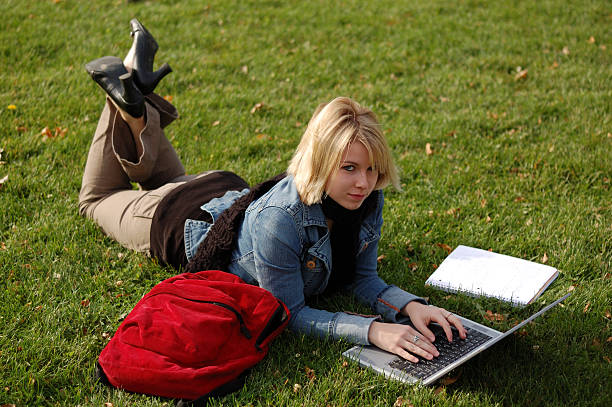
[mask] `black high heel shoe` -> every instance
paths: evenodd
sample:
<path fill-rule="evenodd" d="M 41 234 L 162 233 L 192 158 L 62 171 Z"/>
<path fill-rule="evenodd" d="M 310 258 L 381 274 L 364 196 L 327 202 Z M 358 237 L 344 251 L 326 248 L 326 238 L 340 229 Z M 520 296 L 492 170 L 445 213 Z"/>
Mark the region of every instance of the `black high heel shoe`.
<path fill-rule="evenodd" d="M 90 62 L 85 65 L 85 68 L 92 78 L 111 98 L 119 108 L 135 118 L 143 116 L 144 112 L 144 97 L 140 90 L 134 84 L 132 74 L 128 72 L 120 58 L 111 56 L 106 56 Z"/>
<path fill-rule="evenodd" d="M 162 78 L 173 71 L 168 64 L 164 63 L 157 71 L 153 72 L 154 57 L 158 49 L 158 45 L 155 39 L 137 19 L 130 20 L 131 30 L 131 36 L 134 38 L 132 46 L 126 57 L 126 61 L 131 58 L 133 62 L 132 67 L 133 77 L 137 87 L 139 88 L 143 95 L 148 95 L 153 91 Z"/>

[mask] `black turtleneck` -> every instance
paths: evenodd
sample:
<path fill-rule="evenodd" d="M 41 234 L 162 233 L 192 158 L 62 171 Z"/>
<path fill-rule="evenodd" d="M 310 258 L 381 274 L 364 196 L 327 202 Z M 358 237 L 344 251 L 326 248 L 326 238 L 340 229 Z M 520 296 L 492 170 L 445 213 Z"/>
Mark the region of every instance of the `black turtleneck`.
<path fill-rule="evenodd" d="M 371 193 L 362 204 L 360 207 L 354 210 L 350 210 L 343 207 L 327 195 L 322 201 L 322 208 L 324 213 L 327 218 L 333 221 L 330 238 L 332 253 L 332 268 L 331 273 L 325 293 L 335 292 L 353 282 L 355 271 L 356 258 L 359 248 L 359 232 L 364 218 L 373 210 L 376 203 L 375 193 Z"/>

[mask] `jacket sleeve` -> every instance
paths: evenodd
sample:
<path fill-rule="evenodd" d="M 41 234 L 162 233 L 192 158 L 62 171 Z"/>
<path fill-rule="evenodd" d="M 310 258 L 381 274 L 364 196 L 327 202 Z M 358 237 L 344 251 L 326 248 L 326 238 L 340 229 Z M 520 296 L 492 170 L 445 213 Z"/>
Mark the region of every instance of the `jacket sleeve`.
<path fill-rule="evenodd" d="M 304 294 L 304 283 L 302 275 L 300 254 L 303 248 L 304 232 L 298 228 L 291 214 L 281 208 L 273 207 L 267 207 L 258 214 L 254 224 L 253 253 L 258 282 L 261 287 L 269 291 L 286 304 L 291 313 L 289 328 L 294 331 L 324 338 L 328 337 L 336 339 L 342 338 L 353 343 L 368 344 L 368 334 L 370 325 L 376 319 L 339 312 L 335 313 L 306 306 Z"/>
<path fill-rule="evenodd" d="M 424 299 L 407 292 L 396 286 L 387 284 L 378 276 L 377 269 L 377 260 L 378 246 L 383 222 L 382 211 L 384 200 L 382 192 L 379 192 L 379 203 L 373 217 L 373 222 L 366 222 L 364 227 L 373 229 L 370 234 L 372 238 L 364 244 L 357 256 L 355 280 L 351 287 L 353 293 L 358 300 L 369 306 L 377 314 L 382 316 L 385 321 L 397 322 L 401 309 L 410 302 L 415 300 L 427 305 L 427 303 Z"/>

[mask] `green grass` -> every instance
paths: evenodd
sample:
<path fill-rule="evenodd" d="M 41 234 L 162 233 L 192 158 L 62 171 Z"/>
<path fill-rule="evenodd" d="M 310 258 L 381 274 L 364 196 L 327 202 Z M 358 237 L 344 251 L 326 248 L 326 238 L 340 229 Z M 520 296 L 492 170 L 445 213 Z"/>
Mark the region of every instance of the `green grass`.
<path fill-rule="evenodd" d="M 102 55 L 124 56 L 131 44 L 128 21 L 137 16 L 155 35 L 160 45 L 156 63 L 169 62 L 175 71 L 158 87 L 161 95 L 171 95 L 182 116 L 167 132 L 190 173 L 216 168 L 235 171 L 253 183 L 283 171 L 316 105 L 339 95 L 350 96 L 378 112 L 402 174 L 403 192 L 387 191 L 380 272 L 385 279 L 449 309 L 503 330 L 574 286 L 574 296 L 526 329 L 526 334 L 514 336 L 455 371 L 456 383 L 423 388 L 388 381 L 351 363 L 345 366 L 339 354 L 348 344 L 315 340 L 286 332 L 273 345 L 269 356 L 253 370 L 243 390 L 220 400 L 215 405 L 393 406 L 399 396 L 415 405 L 606 405 L 612 398 L 611 262 L 612 254 L 612 69 L 612 7 L 608 1 L 374 1 L 152 1 L 129 3 L 123 1 L 5 0 L 0 5 L 0 165 L 0 178 L 10 176 L 0 189 L 0 405 L 170 405 L 170 401 L 101 387 L 92 380 L 94 361 L 122 318 L 155 283 L 176 273 L 119 246 L 77 213 L 77 196 L 88 147 L 103 103 L 102 91 L 87 76 L 82 65 Z M 545 255 L 562 274 L 535 305 L 520 310 L 496 301 L 447 294 L 423 286 L 426 278 L 447 254 L 437 244 L 471 245 L 540 262 Z M 331 309 L 358 309 L 350 298 L 340 297 L 319 305 Z M 42 128 L 67 128 L 65 135 L 43 141 Z M 493 324 L 482 317 L 486 309 L 505 315 L 505 320 Z M 265 107 L 251 115 L 250 109 L 260 101 Z M 314 369 L 316 378 L 311 382 L 305 368 Z M 527 76 L 516 80 L 518 70 L 527 69 Z M 435 154 L 424 153 L 429 142 Z"/>

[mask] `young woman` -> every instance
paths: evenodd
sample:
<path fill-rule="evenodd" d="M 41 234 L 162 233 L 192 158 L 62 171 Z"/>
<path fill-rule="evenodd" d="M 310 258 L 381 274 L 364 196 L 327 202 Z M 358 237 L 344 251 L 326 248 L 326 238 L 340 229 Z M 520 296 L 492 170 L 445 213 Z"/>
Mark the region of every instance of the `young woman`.
<path fill-rule="evenodd" d="M 96 222 L 105 233 L 126 247 L 148 253 L 166 263 L 192 271 L 219 267 L 268 290 L 287 305 L 291 312 L 290 328 L 301 333 L 323 337 L 342 338 L 358 344 L 373 344 L 415 362 L 414 354 L 430 360 L 439 354 L 433 343 L 435 337 L 426 325 L 435 321 L 445 329 L 448 340 L 452 340 L 451 324 L 464 339 L 466 332 L 458 318 L 444 309 L 427 305 L 424 300 L 381 280 L 377 274 L 377 252 L 382 224 L 383 188 L 391 183 L 398 189 L 399 181 L 388 146 L 374 114 L 349 98 L 340 97 L 318 107 L 314 113 L 286 172 L 250 189 L 238 175 L 223 171 L 211 171 L 189 177 L 162 129 L 179 116 L 172 105 L 152 92 L 157 84 L 171 69 L 166 63 L 157 73 L 152 71 L 157 44 L 149 32 L 136 20 L 131 20 L 133 45 L 126 58 L 104 57 L 86 64 L 86 69 L 108 95 L 89 153 L 79 199 L 79 212 Z M 340 289 L 348 289 L 360 300 L 369 305 L 380 318 L 310 308 L 306 303 L 307 297 L 329 294 Z M 409 317 L 416 328 L 394 323 L 401 315 Z M 141 189 L 133 190 L 131 182 L 137 182 Z"/>

